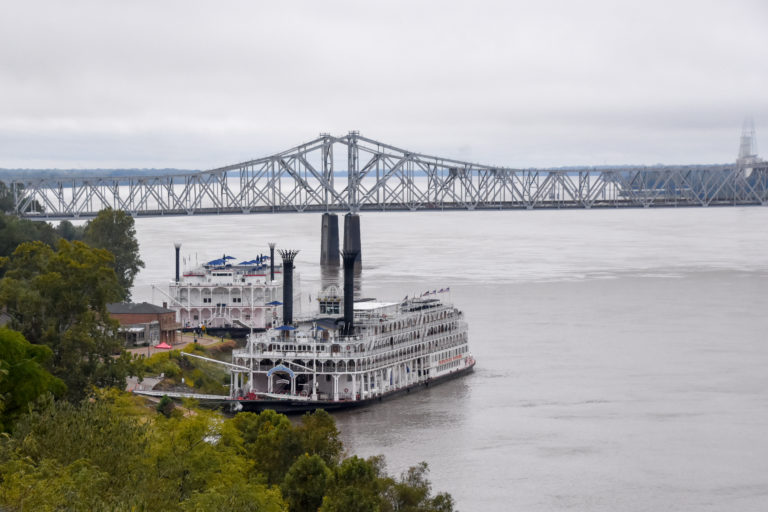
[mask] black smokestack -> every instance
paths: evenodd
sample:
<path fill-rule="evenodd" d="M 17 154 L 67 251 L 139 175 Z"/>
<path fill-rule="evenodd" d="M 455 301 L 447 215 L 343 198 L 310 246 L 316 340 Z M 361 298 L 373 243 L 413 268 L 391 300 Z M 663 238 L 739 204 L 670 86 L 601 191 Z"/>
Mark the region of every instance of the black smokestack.
<path fill-rule="evenodd" d="M 344 218 L 344 250 L 349 251 L 357 251 L 356 264 L 360 270 L 361 266 L 361 242 L 360 219 L 359 214 L 347 213 Z"/>
<path fill-rule="evenodd" d="M 180 250 L 181 244 L 179 243 L 175 243 L 175 282 L 179 284 L 180 278 Z"/>
<path fill-rule="evenodd" d="M 348 335 L 353 334 L 354 324 L 354 270 L 355 264 L 359 251 L 343 250 L 342 256 L 344 267 L 344 333 Z"/>
<path fill-rule="evenodd" d="M 275 243 L 269 243 L 270 251 L 270 281 L 274 281 L 274 255 Z"/>
<path fill-rule="evenodd" d="M 283 325 L 289 325 L 293 323 L 293 319 L 292 315 L 293 311 L 293 265 L 294 259 L 299 251 L 297 250 L 280 250 L 279 252 L 283 261 Z"/>

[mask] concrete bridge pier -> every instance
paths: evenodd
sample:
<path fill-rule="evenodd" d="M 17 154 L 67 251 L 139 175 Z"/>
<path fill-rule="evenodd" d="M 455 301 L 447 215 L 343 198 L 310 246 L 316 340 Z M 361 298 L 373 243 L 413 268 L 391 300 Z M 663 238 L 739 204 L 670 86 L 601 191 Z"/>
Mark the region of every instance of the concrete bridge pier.
<path fill-rule="evenodd" d="M 349 213 L 344 216 L 344 252 L 356 252 L 357 254 L 354 267 L 357 272 L 362 268 L 361 251 L 360 218 L 358 214 Z"/>
<path fill-rule="evenodd" d="M 325 213 L 322 215 L 321 228 L 321 266 L 339 266 L 339 241 L 338 216 L 333 213 Z"/>

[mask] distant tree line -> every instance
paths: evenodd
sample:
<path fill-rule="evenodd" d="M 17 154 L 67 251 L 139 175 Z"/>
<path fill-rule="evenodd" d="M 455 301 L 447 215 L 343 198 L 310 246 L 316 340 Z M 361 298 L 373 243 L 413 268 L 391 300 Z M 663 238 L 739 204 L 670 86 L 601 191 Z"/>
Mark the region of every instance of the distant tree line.
<path fill-rule="evenodd" d="M 155 169 L 138 168 L 124 169 L 58 169 L 54 168 L 40 169 L 0 168 L 0 180 L 8 180 L 33 177 L 36 178 L 56 178 L 79 177 L 88 177 L 95 176 L 99 177 L 126 176 L 155 176 L 173 174 L 190 174 L 200 171 L 196 170 L 169 168 Z"/>

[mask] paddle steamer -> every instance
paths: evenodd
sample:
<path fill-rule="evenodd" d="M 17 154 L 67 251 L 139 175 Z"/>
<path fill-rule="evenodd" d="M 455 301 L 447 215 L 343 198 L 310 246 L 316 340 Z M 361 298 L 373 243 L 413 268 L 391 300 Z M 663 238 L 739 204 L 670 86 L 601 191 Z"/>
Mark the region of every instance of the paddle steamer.
<path fill-rule="evenodd" d="M 180 273 L 179 244 L 176 249 L 176 277 L 168 284 L 168 307 L 176 312 L 177 321 L 186 329 L 197 329 L 204 326 L 208 329 L 261 330 L 272 327 L 280 319 L 283 294 L 282 266 L 274 263 L 274 244 L 270 244 L 270 255 L 258 255 L 254 259 L 241 261 L 227 255 L 187 269 Z"/>
<path fill-rule="evenodd" d="M 344 252 L 344 294 L 332 285 L 318 297 L 318 314 L 297 321 L 293 320 L 293 262 L 297 251 L 280 251 L 283 259 L 283 320 L 280 325 L 250 336 L 245 348 L 233 351 L 231 370 L 231 398 L 237 410 L 258 411 L 269 409 L 284 413 L 298 413 L 317 409 L 336 410 L 365 405 L 421 389 L 471 372 L 475 364 L 468 347 L 468 328 L 462 313 L 445 299 L 449 294 L 448 290 L 436 290 L 423 295 L 394 302 L 380 302 L 373 300 L 354 301 L 354 260 L 358 253 Z"/>

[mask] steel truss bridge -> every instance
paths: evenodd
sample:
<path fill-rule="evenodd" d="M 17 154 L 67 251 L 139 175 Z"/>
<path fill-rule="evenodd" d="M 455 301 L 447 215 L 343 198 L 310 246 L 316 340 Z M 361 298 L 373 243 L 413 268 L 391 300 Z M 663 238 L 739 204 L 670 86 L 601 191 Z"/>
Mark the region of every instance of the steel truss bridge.
<path fill-rule="evenodd" d="M 74 218 L 94 216 L 99 210 L 108 207 L 125 210 L 135 216 L 278 212 L 387 211 L 629 207 L 668 207 L 734 205 L 768 205 L 768 163 L 755 158 L 747 164 L 596 168 L 522 169 L 483 165 L 411 152 L 351 132 L 339 137 L 323 134 L 309 142 L 270 156 L 206 171 L 186 174 L 147 176 L 20 178 L 10 181 L 16 211 L 29 218 Z"/>

